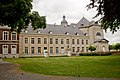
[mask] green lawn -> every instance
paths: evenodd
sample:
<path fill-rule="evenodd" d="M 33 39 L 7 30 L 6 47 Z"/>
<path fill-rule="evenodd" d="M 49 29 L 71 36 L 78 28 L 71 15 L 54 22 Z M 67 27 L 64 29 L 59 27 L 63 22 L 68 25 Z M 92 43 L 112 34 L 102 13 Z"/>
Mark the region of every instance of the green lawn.
<path fill-rule="evenodd" d="M 22 65 L 20 68 L 25 71 L 30 72 L 42 74 L 49 75 L 67 76 L 72 76 L 89 77 L 94 77 L 111 78 L 120 78 L 120 56 L 82 56 L 80 57 L 58 57 L 42 58 L 27 58 L 11 59 L 3 59 L 6 61 L 13 62 L 11 63 L 16 63 Z"/>

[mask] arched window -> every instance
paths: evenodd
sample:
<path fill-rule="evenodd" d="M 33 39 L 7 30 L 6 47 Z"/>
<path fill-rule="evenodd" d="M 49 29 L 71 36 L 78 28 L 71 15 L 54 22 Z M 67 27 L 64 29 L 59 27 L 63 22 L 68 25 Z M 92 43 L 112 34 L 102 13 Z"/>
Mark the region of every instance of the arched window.
<path fill-rule="evenodd" d="M 101 36 L 101 33 L 99 32 L 97 32 L 96 36 Z"/>

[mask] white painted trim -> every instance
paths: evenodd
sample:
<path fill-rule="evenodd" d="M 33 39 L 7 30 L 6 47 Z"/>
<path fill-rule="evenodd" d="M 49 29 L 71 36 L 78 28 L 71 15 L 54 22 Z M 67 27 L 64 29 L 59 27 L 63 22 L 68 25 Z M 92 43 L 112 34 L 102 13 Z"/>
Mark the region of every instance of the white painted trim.
<path fill-rule="evenodd" d="M 16 41 L 17 39 L 17 34 L 14 30 L 14 32 L 11 32 L 11 40 L 13 40 L 12 37 L 13 36 L 12 33 L 16 33 Z"/>
<path fill-rule="evenodd" d="M 8 54 L 8 45 L 2 45 L 2 54 Z M 7 46 L 7 53 L 3 53 L 4 51 L 4 46 Z"/>
<path fill-rule="evenodd" d="M 4 32 L 7 32 L 8 34 L 7 40 L 9 40 L 9 31 L 3 31 L 3 41 L 4 39 Z"/>

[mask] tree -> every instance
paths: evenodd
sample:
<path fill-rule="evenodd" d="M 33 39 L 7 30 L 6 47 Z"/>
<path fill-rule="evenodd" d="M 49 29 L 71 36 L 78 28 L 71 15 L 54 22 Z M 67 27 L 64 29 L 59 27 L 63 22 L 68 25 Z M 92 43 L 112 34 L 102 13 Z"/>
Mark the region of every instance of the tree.
<path fill-rule="evenodd" d="M 116 43 L 115 46 L 115 50 L 120 50 L 120 43 Z"/>
<path fill-rule="evenodd" d="M 46 21 L 45 16 L 41 16 L 37 13 L 39 12 L 31 12 L 32 6 L 31 2 L 33 1 L 31 0 L 0 0 L 0 25 L 4 26 L 8 25 L 7 26 L 11 27 L 11 30 L 15 30 L 19 32 L 21 32 L 22 29 L 26 29 L 29 23 L 31 23 L 34 29 L 39 28 L 45 28 L 46 26 Z"/>
<path fill-rule="evenodd" d="M 116 30 L 120 28 L 120 9 L 119 4 L 120 6 L 120 1 L 116 0 L 89 0 L 91 1 L 89 5 L 87 5 L 88 9 L 95 8 L 96 8 L 97 12 L 96 16 L 95 17 L 102 15 L 103 17 L 100 19 L 102 28 L 105 29 L 105 32 L 109 27 L 110 29 L 113 33 L 116 31 L 118 31 Z"/>
<path fill-rule="evenodd" d="M 92 46 L 91 46 L 88 48 L 91 52 L 96 50 L 96 47 Z"/>
<path fill-rule="evenodd" d="M 113 44 L 114 45 L 109 45 L 109 50 L 114 50 L 115 49 L 115 45 Z"/>

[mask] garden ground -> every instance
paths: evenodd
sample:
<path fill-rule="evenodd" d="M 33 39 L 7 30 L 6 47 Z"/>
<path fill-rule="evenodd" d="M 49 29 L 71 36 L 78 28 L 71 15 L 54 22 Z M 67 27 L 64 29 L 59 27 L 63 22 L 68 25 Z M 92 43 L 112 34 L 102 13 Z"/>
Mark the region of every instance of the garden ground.
<path fill-rule="evenodd" d="M 28 58 L 12 59 L 6 59 L 4 60 L 9 61 L 13 63 L 17 64 L 17 68 L 18 68 L 18 64 L 20 68 L 25 71 L 22 76 L 22 72 L 20 70 L 21 77 L 24 76 L 25 76 L 26 72 L 32 72 L 28 74 L 31 75 L 35 75 L 34 73 L 38 73 L 44 75 L 53 75 L 51 76 L 45 76 L 47 77 L 56 78 L 52 76 L 68 76 L 69 77 L 64 77 L 65 79 L 66 80 L 74 80 L 71 78 L 75 77 L 74 78 L 75 80 L 79 78 L 85 80 L 87 79 L 85 78 L 80 78 L 81 77 L 93 77 L 91 78 L 86 78 L 88 79 L 87 80 L 94 80 L 92 78 L 97 79 L 99 80 L 104 79 L 106 80 L 106 78 L 109 79 L 113 80 L 114 77 L 114 79 L 116 78 L 120 79 L 120 63 L 119 65 L 120 60 L 120 56 L 86 56 L 82 57 L 60 57 L 44 58 Z M 59 78 L 64 78 L 62 77 L 56 77 Z M 11 69 L 13 68 L 14 69 L 13 66 Z M 15 71 L 13 70 L 11 70 L 11 71 Z M 18 69 L 17 70 L 19 73 Z M 39 74 L 35 74 L 37 75 Z M 29 76 L 31 77 L 33 76 Z M 72 76 L 74 77 L 70 77 Z M 57 80 L 59 79 L 55 79 Z"/>

